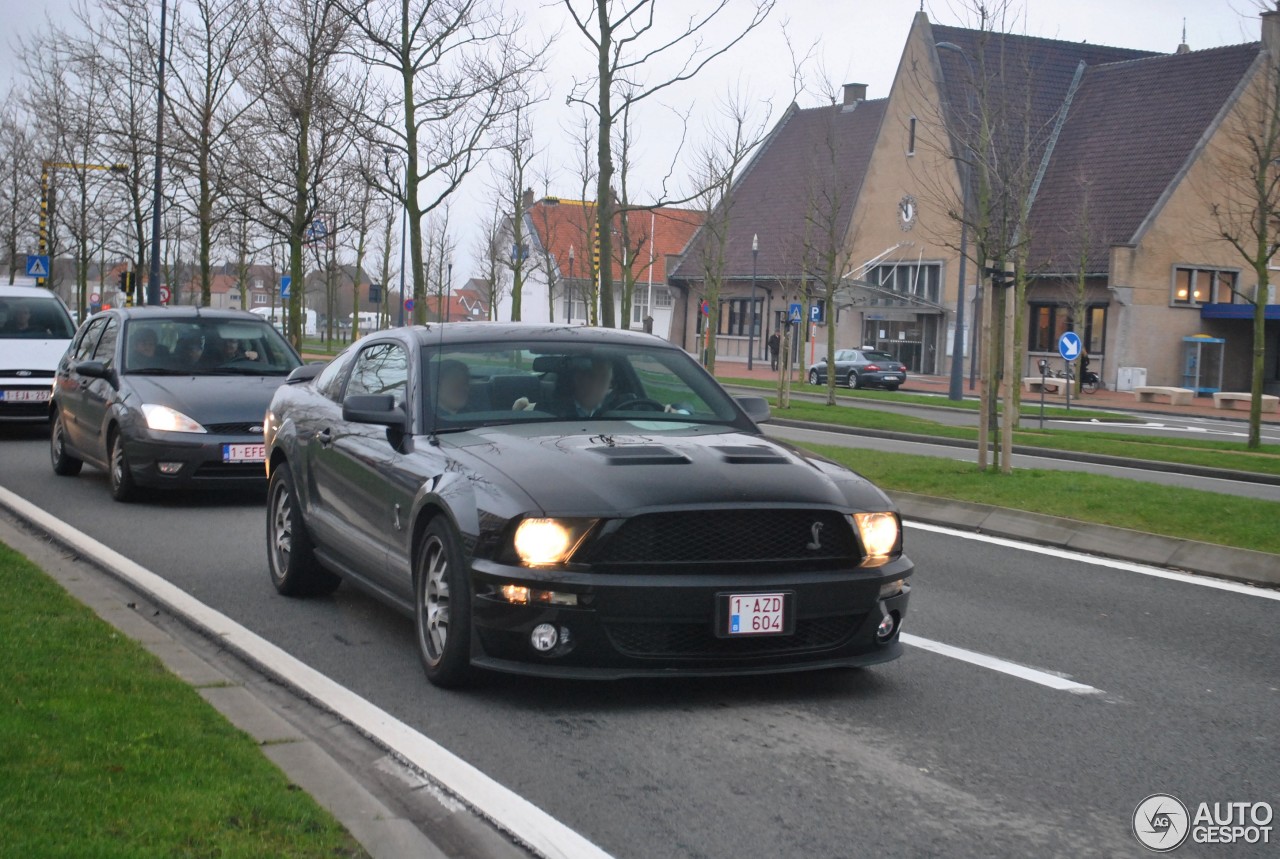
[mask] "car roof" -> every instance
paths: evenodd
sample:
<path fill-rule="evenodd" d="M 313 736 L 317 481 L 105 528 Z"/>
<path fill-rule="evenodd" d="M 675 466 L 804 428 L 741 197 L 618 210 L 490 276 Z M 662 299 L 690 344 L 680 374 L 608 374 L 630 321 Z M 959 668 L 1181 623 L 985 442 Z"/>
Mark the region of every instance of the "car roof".
<path fill-rule="evenodd" d="M 48 289 L 34 286 L 10 285 L 0 285 L 0 298 L 16 299 L 21 298 L 54 298 L 61 303 L 62 299 L 55 293 Z"/>
<path fill-rule="evenodd" d="M 643 346 L 653 348 L 665 348 L 683 352 L 679 347 L 656 335 L 642 332 L 591 326 L 547 323 L 464 322 L 436 323 L 408 328 L 407 332 L 422 346 L 480 343 L 492 344 L 537 341 L 542 340 L 553 342 L 577 341 L 586 344 Z M 402 331 L 407 329 L 385 329 L 382 333 Z"/>
<path fill-rule="evenodd" d="M 262 316 L 238 309 L 219 309 L 187 305 L 176 306 L 147 306 L 119 307 L 101 311 L 100 315 L 114 314 L 126 320 L 151 320 L 208 318 L 217 319 L 234 319 L 266 324 Z"/>

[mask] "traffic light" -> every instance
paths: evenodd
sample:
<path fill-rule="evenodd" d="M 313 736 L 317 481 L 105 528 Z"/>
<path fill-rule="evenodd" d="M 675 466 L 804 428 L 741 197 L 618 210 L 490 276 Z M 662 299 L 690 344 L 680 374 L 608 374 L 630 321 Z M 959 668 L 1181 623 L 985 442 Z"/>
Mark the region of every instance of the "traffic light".
<path fill-rule="evenodd" d="M 118 290 L 123 293 L 127 293 L 128 287 L 128 271 L 120 271 L 118 278 Z"/>
<path fill-rule="evenodd" d="M 370 303 L 375 304 L 381 303 L 381 284 L 377 283 L 370 283 L 368 291 L 368 299 Z"/>

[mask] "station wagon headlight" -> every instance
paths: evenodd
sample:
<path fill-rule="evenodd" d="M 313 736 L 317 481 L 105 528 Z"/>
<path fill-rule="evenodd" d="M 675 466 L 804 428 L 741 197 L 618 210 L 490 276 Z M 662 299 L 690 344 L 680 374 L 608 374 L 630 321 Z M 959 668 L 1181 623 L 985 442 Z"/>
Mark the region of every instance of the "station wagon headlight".
<path fill-rule="evenodd" d="M 571 556 L 585 536 L 591 524 L 591 520 L 567 520 L 547 518 L 529 518 L 522 521 L 515 531 L 514 548 L 522 563 L 531 566 L 549 566 L 561 563 Z"/>
<path fill-rule="evenodd" d="M 853 517 L 858 530 L 862 545 L 867 555 L 866 566 L 881 565 L 890 559 L 899 546 L 900 530 L 898 519 L 895 514 L 886 512 L 856 513 Z"/>
<path fill-rule="evenodd" d="M 182 413 L 163 405 L 153 404 L 142 404 L 141 409 L 145 417 L 149 429 L 157 431 L 195 433 L 207 433 L 206 429 L 199 423 Z"/>

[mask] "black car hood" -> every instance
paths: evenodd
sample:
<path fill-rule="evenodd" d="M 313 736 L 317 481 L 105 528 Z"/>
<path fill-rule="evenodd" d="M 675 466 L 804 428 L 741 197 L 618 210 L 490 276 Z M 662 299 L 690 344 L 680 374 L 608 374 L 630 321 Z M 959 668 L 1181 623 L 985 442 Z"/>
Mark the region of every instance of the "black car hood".
<path fill-rule="evenodd" d="M 276 389 L 285 381 L 285 376 L 203 375 L 195 376 L 151 376 L 132 374 L 124 377 L 123 385 L 137 405 L 149 403 L 167 406 L 203 424 L 261 423 Z"/>
<path fill-rule="evenodd" d="M 825 506 L 853 510 L 891 510 L 895 507 L 878 488 L 849 470 L 760 435 L 717 427 L 696 426 L 647 432 L 630 422 L 608 422 L 566 433 L 564 423 L 482 429 L 440 438 L 464 466 L 482 473 L 498 471 L 520 487 L 545 513 L 566 516 L 728 504 Z"/>

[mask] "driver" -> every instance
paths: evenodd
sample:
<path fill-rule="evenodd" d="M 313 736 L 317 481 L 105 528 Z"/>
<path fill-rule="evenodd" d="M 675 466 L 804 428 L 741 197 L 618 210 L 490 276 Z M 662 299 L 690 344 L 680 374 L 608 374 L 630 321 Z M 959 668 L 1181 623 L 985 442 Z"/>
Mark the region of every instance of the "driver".
<path fill-rule="evenodd" d="M 594 357 L 588 360 L 575 361 L 571 375 L 569 391 L 573 400 L 560 410 L 566 417 L 594 417 L 604 410 L 604 404 L 612 386 L 613 362 L 604 358 Z"/>

